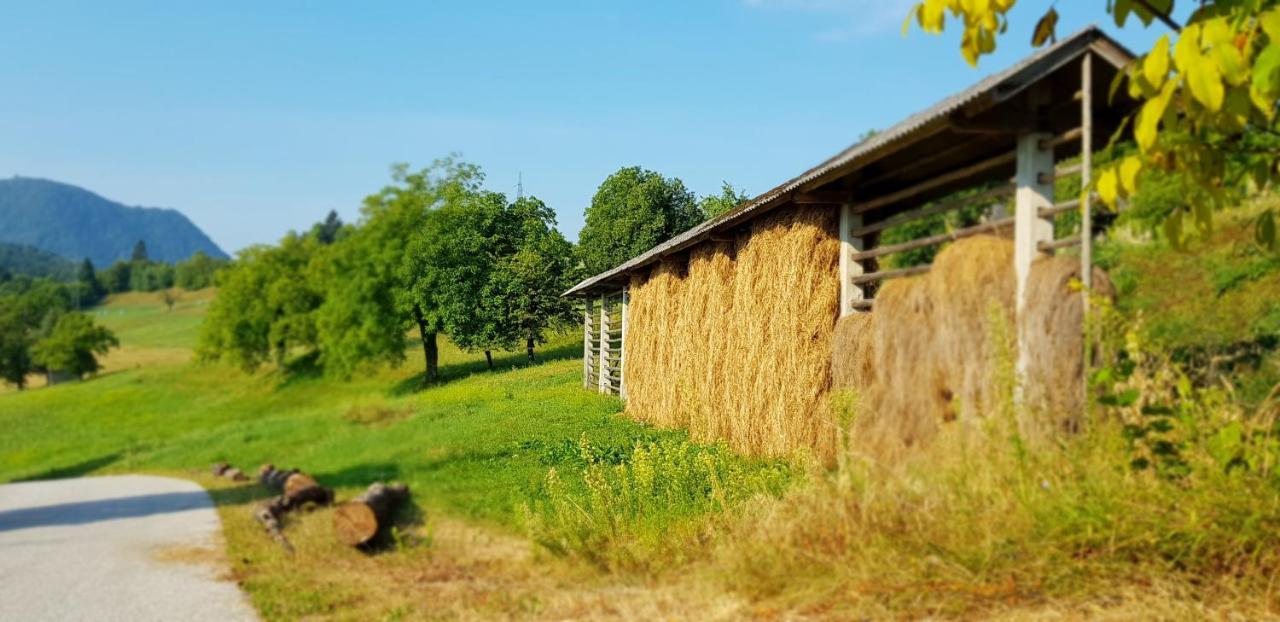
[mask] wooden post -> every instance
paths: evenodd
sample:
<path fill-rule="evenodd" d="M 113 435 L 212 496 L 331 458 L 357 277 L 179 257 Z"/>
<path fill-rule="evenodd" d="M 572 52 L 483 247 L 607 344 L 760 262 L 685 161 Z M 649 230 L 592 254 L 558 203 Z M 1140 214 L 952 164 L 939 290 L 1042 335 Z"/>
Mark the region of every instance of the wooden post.
<path fill-rule="evenodd" d="M 598 353 L 599 362 L 598 371 L 599 375 L 598 382 L 598 392 L 603 393 L 608 393 L 609 387 L 608 381 L 609 371 L 608 361 L 609 353 L 609 324 L 607 295 L 602 294 L 600 298 L 601 306 L 599 318 L 600 324 L 599 334 L 600 342 Z"/>
<path fill-rule="evenodd" d="M 1053 241 L 1053 219 L 1042 217 L 1039 210 L 1053 206 L 1055 160 L 1052 149 L 1041 149 L 1041 142 L 1052 139 L 1052 134 L 1045 132 L 1029 132 L 1018 136 L 1016 155 L 1016 170 L 1014 256 L 1016 283 L 1016 314 L 1019 338 L 1017 369 L 1020 378 L 1024 377 L 1028 358 L 1026 350 L 1027 339 L 1023 338 L 1027 283 L 1032 263 L 1040 254 L 1039 243 Z M 1030 97 L 1033 110 L 1047 103 L 1048 91 L 1038 88 Z"/>
<path fill-rule="evenodd" d="M 628 319 L 629 295 L 628 288 L 623 288 L 621 296 L 621 341 L 619 357 L 619 395 L 624 401 L 626 398 L 626 352 Z"/>
<path fill-rule="evenodd" d="M 583 357 L 583 371 L 584 375 L 583 384 L 584 388 L 589 389 L 591 386 L 591 372 L 593 359 L 591 318 L 593 305 L 591 299 L 584 299 L 584 309 L 583 318 L 584 322 L 583 345 L 584 350 Z"/>
<path fill-rule="evenodd" d="M 854 278 L 864 274 L 865 268 L 861 262 L 854 259 L 854 255 L 866 250 L 866 238 L 853 236 L 853 232 L 863 226 L 863 214 L 854 213 L 854 205 L 850 203 L 841 204 L 839 224 L 841 245 L 839 270 L 840 274 L 840 318 L 856 311 L 853 305 L 866 299 L 865 288 L 852 282 Z"/>
<path fill-rule="evenodd" d="M 1081 278 L 1087 313 L 1088 297 L 1092 282 L 1092 211 L 1090 186 L 1091 182 L 1093 141 L 1093 121 L 1092 98 L 1093 89 L 1092 54 L 1086 53 L 1082 61 L 1081 156 L 1082 160 L 1081 235 L 1081 257 L 1082 269 Z"/>
<path fill-rule="evenodd" d="M 1081 111 L 1081 154 L 1082 166 L 1081 227 L 1080 236 L 1081 244 L 1082 320 L 1083 367 L 1082 388 L 1084 394 L 1082 402 L 1085 420 L 1089 420 L 1090 398 L 1089 386 L 1091 350 L 1087 331 L 1092 283 L 1092 215 L 1091 184 L 1093 152 L 1093 65 L 1091 53 L 1086 52 L 1082 60 L 1081 92 L 1082 96 Z"/>

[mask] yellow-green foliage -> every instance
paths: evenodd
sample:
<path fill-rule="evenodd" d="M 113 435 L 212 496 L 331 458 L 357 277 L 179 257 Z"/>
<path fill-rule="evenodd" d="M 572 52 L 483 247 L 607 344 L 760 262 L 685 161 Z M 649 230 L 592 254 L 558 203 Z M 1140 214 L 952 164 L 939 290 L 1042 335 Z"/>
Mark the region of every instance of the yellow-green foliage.
<path fill-rule="evenodd" d="M 784 462 L 749 461 L 729 452 L 724 446 L 705 446 L 668 438 L 636 443 L 629 453 L 603 452 L 582 436 L 578 447 L 582 468 L 562 475 L 554 466 L 548 471 L 542 490 L 546 499 L 524 507 L 524 515 L 531 538 L 553 553 L 581 557 L 605 568 L 630 569 L 679 563 L 698 553 L 712 532 L 707 517 L 715 516 L 756 495 L 777 496 L 790 480 L 790 470 Z"/>

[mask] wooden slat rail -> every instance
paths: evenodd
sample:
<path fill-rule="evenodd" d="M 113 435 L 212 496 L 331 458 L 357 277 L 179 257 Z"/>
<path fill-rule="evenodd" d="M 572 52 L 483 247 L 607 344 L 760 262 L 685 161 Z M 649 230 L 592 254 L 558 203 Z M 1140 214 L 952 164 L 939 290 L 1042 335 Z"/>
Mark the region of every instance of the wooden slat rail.
<path fill-rule="evenodd" d="M 1040 242 L 1037 246 L 1038 250 L 1042 252 L 1048 252 L 1059 249 L 1079 245 L 1081 241 L 1080 235 L 1075 235 L 1069 237 L 1048 242 Z"/>
<path fill-rule="evenodd" d="M 854 204 L 851 211 L 855 214 L 863 213 L 913 197 L 931 190 L 954 182 L 984 171 L 1014 162 L 1016 158 L 1016 153 L 1011 151 L 945 174 L 936 177 L 893 193 L 861 203 Z"/>
<path fill-rule="evenodd" d="M 851 256 L 853 260 L 858 261 L 877 257 L 926 247 L 970 237 L 984 233 L 995 233 L 1004 228 L 1011 227 L 1014 223 L 1014 217 L 1008 217 L 997 220 L 949 232 L 897 244 L 875 247 L 866 251 L 855 253 Z"/>
<path fill-rule="evenodd" d="M 1049 150 L 1061 145 L 1077 141 L 1082 138 L 1083 134 L 1082 128 L 1076 127 L 1056 136 L 1052 138 L 1040 141 L 1040 146 L 1041 150 Z"/>
<path fill-rule="evenodd" d="M 929 271 L 931 266 L 926 264 L 912 267 L 890 270 L 870 273 L 854 277 L 851 280 L 853 284 L 857 285 L 916 275 Z"/>
<path fill-rule="evenodd" d="M 915 209 L 881 221 L 868 224 L 853 231 L 852 236 L 860 237 L 902 224 L 937 214 L 991 201 L 997 198 L 1012 195 L 1015 189 L 1012 184 L 1006 184 L 987 190 L 975 195 L 941 202 Z"/>

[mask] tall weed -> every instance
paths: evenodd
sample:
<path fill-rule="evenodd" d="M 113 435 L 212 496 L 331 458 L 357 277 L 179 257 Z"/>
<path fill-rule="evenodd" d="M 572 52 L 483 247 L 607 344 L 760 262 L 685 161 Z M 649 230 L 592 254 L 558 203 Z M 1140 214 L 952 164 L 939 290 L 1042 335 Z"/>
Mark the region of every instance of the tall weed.
<path fill-rule="evenodd" d="M 578 445 L 582 468 L 563 475 L 554 467 L 548 471 L 538 499 L 522 507 L 525 524 L 533 540 L 554 554 L 580 557 L 606 569 L 645 569 L 686 561 L 704 549 L 714 532 L 713 523 L 728 510 L 756 495 L 779 496 L 791 479 L 791 468 L 785 462 L 750 460 L 740 457 L 721 445 L 698 445 L 684 440 L 662 439 L 637 442 L 628 454 L 620 456 L 592 445 L 584 433 Z"/>

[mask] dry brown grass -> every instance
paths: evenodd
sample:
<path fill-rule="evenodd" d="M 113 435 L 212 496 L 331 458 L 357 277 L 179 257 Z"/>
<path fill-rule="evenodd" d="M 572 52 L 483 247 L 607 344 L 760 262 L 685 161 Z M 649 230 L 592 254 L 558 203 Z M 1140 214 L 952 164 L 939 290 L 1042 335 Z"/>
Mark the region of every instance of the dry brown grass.
<path fill-rule="evenodd" d="M 736 450 L 763 455 L 781 455 L 803 450 L 830 456 L 835 446 L 835 429 L 826 415 L 826 397 L 830 382 L 829 346 L 838 304 L 838 281 L 831 277 L 838 265 L 838 241 L 834 211 L 820 208 L 798 208 L 760 218 L 751 224 L 752 232 L 733 243 L 705 243 L 693 249 L 687 263 L 663 262 L 646 277 L 632 278 L 626 355 L 627 412 L 637 418 L 667 427 L 688 427 L 696 439 L 724 439 Z"/>

